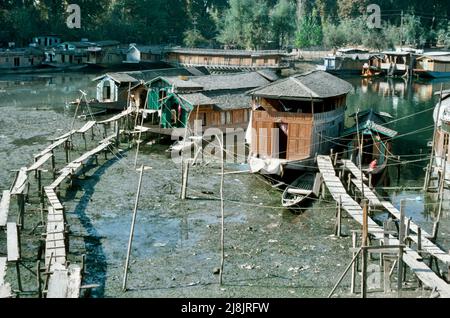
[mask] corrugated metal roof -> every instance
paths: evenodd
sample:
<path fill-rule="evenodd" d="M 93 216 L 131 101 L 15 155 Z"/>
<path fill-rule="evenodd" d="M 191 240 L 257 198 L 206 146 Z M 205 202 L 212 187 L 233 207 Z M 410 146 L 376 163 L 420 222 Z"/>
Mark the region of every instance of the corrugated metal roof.
<path fill-rule="evenodd" d="M 250 95 L 257 96 L 285 99 L 297 99 L 295 98 L 304 99 L 319 99 L 333 97 L 343 95 L 348 93 L 354 88 L 351 84 L 343 80 L 324 71 L 317 70 L 292 76 L 253 90 L 249 92 Z"/>

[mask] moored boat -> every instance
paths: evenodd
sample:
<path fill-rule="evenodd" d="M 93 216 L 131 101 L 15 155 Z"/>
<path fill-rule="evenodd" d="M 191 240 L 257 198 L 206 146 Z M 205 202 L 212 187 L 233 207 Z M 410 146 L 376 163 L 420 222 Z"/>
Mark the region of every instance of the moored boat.
<path fill-rule="evenodd" d="M 282 203 L 283 207 L 294 210 L 302 209 L 302 205 L 306 200 L 311 198 L 318 197 L 319 192 L 321 183 L 321 177 L 319 173 L 306 172 L 299 177 L 293 182 L 287 186 L 282 195 Z"/>

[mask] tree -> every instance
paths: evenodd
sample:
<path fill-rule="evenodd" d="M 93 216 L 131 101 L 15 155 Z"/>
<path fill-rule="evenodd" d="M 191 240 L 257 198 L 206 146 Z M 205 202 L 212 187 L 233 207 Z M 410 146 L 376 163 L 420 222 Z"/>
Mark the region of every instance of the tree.
<path fill-rule="evenodd" d="M 290 41 L 292 36 L 295 31 L 295 6 L 292 1 L 288 0 L 279 0 L 270 14 L 272 30 L 274 40 L 278 48 L 285 47 Z"/>
<path fill-rule="evenodd" d="M 183 42 L 185 46 L 190 47 L 196 47 L 203 46 L 207 44 L 207 41 L 200 32 L 200 31 L 196 29 L 192 29 L 184 32 L 184 37 Z"/>
<path fill-rule="evenodd" d="M 321 45 L 323 40 L 322 27 L 319 19 L 316 10 L 313 10 L 312 15 L 304 16 L 299 22 L 298 29 L 296 33 L 296 45 L 301 48 L 314 46 Z"/>

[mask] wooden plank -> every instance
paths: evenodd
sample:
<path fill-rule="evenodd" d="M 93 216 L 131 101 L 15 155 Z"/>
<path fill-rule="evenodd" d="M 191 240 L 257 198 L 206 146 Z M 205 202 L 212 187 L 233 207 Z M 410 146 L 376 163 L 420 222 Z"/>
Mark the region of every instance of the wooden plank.
<path fill-rule="evenodd" d="M 370 188 L 368 185 L 364 184 L 364 188 L 362 191 L 362 188 L 361 179 L 352 179 L 352 182 L 361 193 L 364 192 L 364 196 L 370 201 L 370 203 L 376 206 L 382 206 L 382 204 L 380 200 L 377 196 Z"/>
<path fill-rule="evenodd" d="M 58 141 L 64 139 L 66 140 L 77 132 L 76 130 L 72 130 L 70 131 L 65 134 L 58 137 L 52 140 L 54 141 Z"/>
<path fill-rule="evenodd" d="M 69 276 L 69 280 L 67 289 L 67 293 L 66 297 L 69 298 L 79 298 L 80 294 L 81 280 L 81 269 L 79 266 L 75 265 L 70 265 L 68 271 Z"/>
<path fill-rule="evenodd" d="M 0 227 L 5 227 L 7 222 L 9 212 L 10 202 L 10 191 L 8 190 L 4 190 L 2 196 L 0 203 Z"/>
<path fill-rule="evenodd" d="M 53 157 L 53 154 L 51 153 L 47 153 L 41 157 L 33 164 L 27 169 L 27 172 L 33 171 L 38 169 L 46 163 L 49 159 Z"/>
<path fill-rule="evenodd" d="M 103 121 L 98 122 L 98 124 L 105 124 L 110 123 L 116 121 L 133 113 L 134 111 L 134 109 L 130 107 L 126 110 L 125 110 L 119 114 L 116 115 L 110 118 Z"/>
<path fill-rule="evenodd" d="M 88 121 L 84 126 L 77 131 L 77 133 L 83 133 L 81 134 L 85 133 L 94 126 L 96 125 L 96 121 Z"/>
<path fill-rule="evenodd" d="M 434 256 L 445 264 L 450 264 L 450 255 L 441 249 L 427 238 L 432 236 L 426 232 L 422 228 L 421 233 L 422 231 L 422 250 Z M 382 201 L 382 204 L 391 215 L 397 219 L 400 219 L 400 211 L 394 207 L 391 203 L 386 201 Z M 411 221 L 410 224 L 410 230 L 417 234 L 415 235 L 410 234 L 409 236 L 416 244 L 418 241 L 418 225 Z"/>
<path fill-rule="evenodd" d="M 39 153 L 34 156 L 36 158 L 38 158 L 50 152 L 59 146 L 65 143 L 68 139 L 69 138 L 64 138 L 58 140 L 47 147 Z"/>
<path fill-rule="evenodd" d="M 351 161 L 346 159 L 343 159 L 342 162 L 345 166 L 345 168 L 349 170 L 354 176 L 360 180 L 361 178 L 361 172 L 359 168 Z M 363 181 L 368 181 L 368 179 L 363 173 Z"/>
<path fill-rule="evenodd" d="M 0 285 L 4 285 L 5 281 L 4 280 L 5 275 L 6 277 L 7 259 L 6 257 L 0 257 Z"/>
<path fill-rule="evenodd" d="M 27 167 L 22 167 L 16 176 L 15 180 L 11 189 L 11 195 L 14 195 L 23 194 L 24 191 L 28 181 L 27 171 Z"/>
<path fill-rule="evenodd" d="M 69 282 L 68 271 L 62 266 L 55 264 L 52 268 L 53 272 L 50 277 L 48 287 L 47 298 L 67 298 L 67 290 Z"/>
<path fill-rule="evenodd" d="M 17 224 L 15 223 L 9 222 L 11 223 L 7 223 L 7 258 L 8 262 L 14 262 L 18 261 L 20 257 L 19 250 L 19 244 L 18 237 Z"/>

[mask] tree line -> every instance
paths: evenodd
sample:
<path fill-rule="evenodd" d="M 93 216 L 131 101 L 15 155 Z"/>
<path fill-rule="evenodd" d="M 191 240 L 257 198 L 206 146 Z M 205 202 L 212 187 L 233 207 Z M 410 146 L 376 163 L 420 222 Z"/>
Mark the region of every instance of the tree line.
<path fill-rule="evenodd" d="M 242 49 L 275 49 L 293 47 L 305 48 L 314 47 L 333 48 L 352 45 L 363 45 L 370 48 L 381 49 L 389 48 L 399 44 L 419 47 L 436 46 L 450 47 L 450 1 L 445 0 L 247 0 L 46 0 L 1 0 L 0 5 L 0 43 L 15 42 L 20 45 L 27 45 L 33 36 L 50 33 L 60 35 L 66 40 L 78 40 L 83 37 L 91 40 L 108 39 L 117 40 L 124 43 L 161 44 L 173 44 L 191 47 L 222 47 Z M 66 10 L 68 4 L 78 4 L 81 9 L 81 29 L 69 29 L 66 24 L 67 15 Z M 370 28 L 367 23 L 370 13 L 366 11 L 369 4 L 378 4 L 381 9 L 381 28 Z"/>

